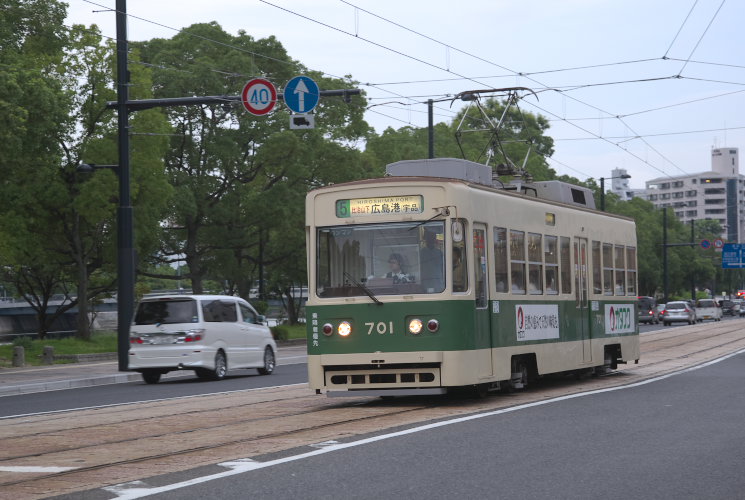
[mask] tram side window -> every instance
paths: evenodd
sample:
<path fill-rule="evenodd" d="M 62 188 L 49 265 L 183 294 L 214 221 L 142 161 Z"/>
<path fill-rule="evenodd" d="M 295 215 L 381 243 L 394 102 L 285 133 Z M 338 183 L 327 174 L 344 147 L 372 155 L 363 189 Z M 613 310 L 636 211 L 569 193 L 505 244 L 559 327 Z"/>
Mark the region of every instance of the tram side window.
<path fill-rule="evenodd" d="M 603 290 L 605 295 L 613 295 L 613 248 L 611 244 L 603 243 Z"/>
<path fill-rule="evenodd" d="M 636 252 L 635 248 L 631 247 L 626 247 L 627 279 L 627 295 L 636 295 L 636 281 L 637 277 L 636 266 Z"/>
<path fill-rule="evenodd" d="M 508 292 L 508 265 L 507 242 L 507 228 L 493 227 L 494 239 L 495 273 L 495 280 L 496 292 L 504 293 Z"/>
<path fill-rule="evenodd" d="M 592 241 L 592 273 L 593 293 L 598 294 L 602 293 L 602 275 L 601 252 L 601 242 L 597 241 Z"/>
<path fill-rule="evenodd" d="M 560 237 L 560 263 L 561 285 L 561 293 L 566 294 L 571 294 L 571 262 L 570 239 L 569 237 Z"/>
<path fill-rule="evenodd" d="M 510 257 L 511 279 L 511 285 L 512 293 L 519 294 L 526 294 L 526 273 L 525 250 L 525 232 L 510 230 Z"/>
<path fill-rule="evenodd" d="M 546 294 L 558 294 L 558 238 L 555 236 L 546 235 L 544 239 L 544 258 L 546 267 L 545 272 Z"/>
<path fill-rule="evenodd" d="M 473 263 L 475 279 L 474 283 L 476 295 L 476 308 L 486 308 L 488 304 L 487 297 L 486 250 L 486 229 L 478 229 L 474 228 L 473 233 L 473 250 L 474 258 Z"/>
<path fill-rule="evenodd" d="M 530 294 L 542 294 L 543 290 L 542 275 L 543 277 L 542 251 L 542 234 L 530 233 L 528 235 L 528 265 L 529 271 L 528 273 L 529 281 L 528 285 Z"/>
<path fill-rule="evenodd" d="M 625 278 L 624 251 L 624 247 L 616 245 L 614 249 L 615 249 L 615 295 L 625 295 Z"/>
<path fill-rule="evenodd" d="M 460 241 L 453 241 L 452 269 L 453 275 L 453 292 L 465 292 L 468 288 L 468 278 L 465 240 L 461 239 Z"/>

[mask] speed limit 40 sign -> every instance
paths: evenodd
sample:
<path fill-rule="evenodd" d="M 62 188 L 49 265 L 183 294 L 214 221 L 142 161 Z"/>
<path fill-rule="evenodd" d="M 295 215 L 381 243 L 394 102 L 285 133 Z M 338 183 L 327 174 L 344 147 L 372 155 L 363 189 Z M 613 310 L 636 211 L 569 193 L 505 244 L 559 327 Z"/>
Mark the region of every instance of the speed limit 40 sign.
<path fill-rule="evenodd" d="M 246 110 L 251 113 L 258 116 L 265 115 L 271 112 L 275 106 L 277 101 L 277 92 L 275 87 L 272 83 L 265 79 L 256 78 L 249 81 L 244 87 L 241 95 L 243 104 Z"/>

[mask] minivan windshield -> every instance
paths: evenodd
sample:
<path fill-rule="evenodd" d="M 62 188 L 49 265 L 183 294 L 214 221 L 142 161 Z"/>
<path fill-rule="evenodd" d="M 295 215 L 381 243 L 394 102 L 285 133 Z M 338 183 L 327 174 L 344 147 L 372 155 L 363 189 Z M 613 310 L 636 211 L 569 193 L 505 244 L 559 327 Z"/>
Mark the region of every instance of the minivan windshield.
<path fill-rule="evenodd" d="M 197 303 L 194 299 L 162 299 L 164 300 L 144 301 L 139 304 L 135 317 L 135 325 L 163 324 L 186 323 L 198 322 Z"/>
<path fill-rule="evenodd" d="M 426 223 L 414 222 L 356 225 L 318 228 L 317 239 L 316 278 L 316 291 L 319 297 L 343 297 L 368 295 L 364 288 L 375 295 L 426 293 L 440 293 L 445 289 L 444 221 L 434 221 Z"/>

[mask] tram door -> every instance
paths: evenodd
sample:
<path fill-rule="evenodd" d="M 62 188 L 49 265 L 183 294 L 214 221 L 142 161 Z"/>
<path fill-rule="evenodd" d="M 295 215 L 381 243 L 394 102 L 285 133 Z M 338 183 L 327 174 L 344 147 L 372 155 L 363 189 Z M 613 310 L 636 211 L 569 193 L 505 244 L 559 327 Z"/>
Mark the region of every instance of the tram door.
<path fill-rule="evenodd" d="M 493 374 L 491 349 L 491 316 L 488 307 L 489 302 L 488 297 L 488 277 L 490 273 L 488 269 L 487 246 L 487 229 L 485 224 L 474 223 L 473 230 L 473 258 L 475 305 L 475 336 L 476 346 L 484 355 L 480 357 L 479 368 L 479 375 L 488 376 Z"/>
<path fill-rule="evenodd" d="M 576 319 L 578 337 L 582 342 L 582 362 L 588 362 L 592 361 L 592 353 L 590 340 L 590 331 L 588 301 L 588 276 L 587 253 L 587 239 L 576 237 L 574 241 L 575 283 Z"/>

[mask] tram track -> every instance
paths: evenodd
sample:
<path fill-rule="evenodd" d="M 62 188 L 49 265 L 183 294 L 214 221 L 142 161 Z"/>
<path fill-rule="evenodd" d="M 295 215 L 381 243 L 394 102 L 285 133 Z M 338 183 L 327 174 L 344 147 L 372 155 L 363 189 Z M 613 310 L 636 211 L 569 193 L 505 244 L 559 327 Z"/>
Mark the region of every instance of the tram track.
<path fill-rule="evenodd" d="M 386 401 L 365 397 L 340 400 L 314 395 L 307 388 L 295 386 L 191 397 L 174 400 L 138 403 L 66 412 L 62 418 L 58 413 L 5 419 L 0 434 L 4 446 L 0 451 L 0 467 L 49 466 L 74 468 L 61 472 L 0 472 L 0 499 L 40 498 L 102 487 L 239 459 L 256 459 L 330 441 L 349 440 L 383 431 L 561 396 L 593 390 L 627 385 L 703 363 L 725 354 L 745 349 L 745 338 L 741 329 L 725 325 L 716 325 L 703 330 L 690 327 L 687 331 L 661 332 L 659 338 L 646 335 L 641 338 L 642 358 L 640 364 L 626 365 L 607 377 L 555 380 L 522 392 L 478 399 L 432 397 L 402 398 Z"/>

